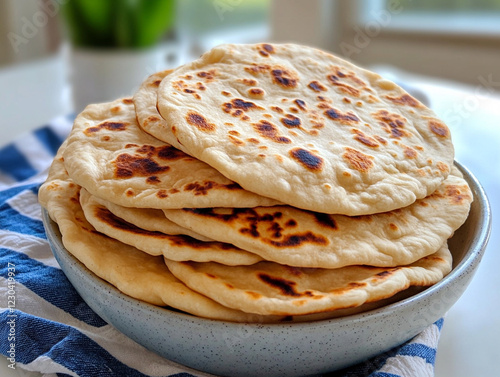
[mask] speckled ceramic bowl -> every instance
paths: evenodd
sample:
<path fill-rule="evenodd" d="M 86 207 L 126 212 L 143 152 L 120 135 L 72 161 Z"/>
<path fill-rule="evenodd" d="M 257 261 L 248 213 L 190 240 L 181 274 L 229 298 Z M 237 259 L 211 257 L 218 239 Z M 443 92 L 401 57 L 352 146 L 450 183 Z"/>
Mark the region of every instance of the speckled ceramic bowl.
<path fill-rule="evenodd" d="M 339 369 L 359 362 L 390 349 L 406 341 L 443 316 L 463 293 L 471 280 L 483 255 L 489 236 L 491 224 L 491 214 L 487 198 L 479 183 L 468 170 L 458 165 L 475 195 L 468 220 L 455 234 L 449 244 L 454 257 L 454 266 L 452 272 L 437 284 L 413 296 L 375 310 L 341 318 L 305 323 L 275 324 L 243 324 L 208 320 L 150 305 L 128 297 L 109 284 L 97 277 L 66 251 L 62 245 L 57 225 L 44 213 L 44 222 L 49 240 L 56 258 L 69 279 L 90 307 L 104 319 L 132 339 L 164 357 L 193 368 L 218 375 L 229 376 L 296 376 L 316 374 Z"/>

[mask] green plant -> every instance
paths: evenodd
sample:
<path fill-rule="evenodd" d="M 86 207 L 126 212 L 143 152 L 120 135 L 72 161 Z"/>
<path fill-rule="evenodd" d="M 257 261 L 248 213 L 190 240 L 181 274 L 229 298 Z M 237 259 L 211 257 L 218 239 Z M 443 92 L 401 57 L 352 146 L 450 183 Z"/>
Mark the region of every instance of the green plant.
<path fill-rule="evenodd" d="M 175 0 L 69 0 L 62 6 L 63 14 L 68 30 L 70 39 L 72 44 L 79 47 L 126 48 L 144 48 L 156 44 L 162 36 L 173 27 L 175 12 Z"/>

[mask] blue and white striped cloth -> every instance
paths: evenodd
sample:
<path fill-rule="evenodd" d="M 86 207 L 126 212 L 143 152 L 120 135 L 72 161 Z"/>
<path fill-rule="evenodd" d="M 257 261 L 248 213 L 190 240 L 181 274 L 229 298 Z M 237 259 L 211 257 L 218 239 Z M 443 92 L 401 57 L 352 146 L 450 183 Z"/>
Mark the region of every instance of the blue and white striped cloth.
<path fill-rule="evenodd" d="M 59 146 L 70 131 L 72 117 L 61 117 L 34 132 L 24 135 L 17 141 L 0 149 L 0 292 L 1 296 L 0 315 L 0 352 L 7 357 L 8 367 L 40 372 L 47 376 L 168 376 L 173 377 L 210 376 L 164 359 L 139 345 L 126 337 L 104 321 L 89 308 L 69 282 L 55 260 L 48 244 L 41 219 L 41 213 L 37 198 L 38 188 L 45 178 L 47 170 Z M 439 320 L 409 342 L 364 363 L 329 375 L 340 377 L 368 376 L 373 377 L 433 377 L 437 345 L 443 321 Z"/>

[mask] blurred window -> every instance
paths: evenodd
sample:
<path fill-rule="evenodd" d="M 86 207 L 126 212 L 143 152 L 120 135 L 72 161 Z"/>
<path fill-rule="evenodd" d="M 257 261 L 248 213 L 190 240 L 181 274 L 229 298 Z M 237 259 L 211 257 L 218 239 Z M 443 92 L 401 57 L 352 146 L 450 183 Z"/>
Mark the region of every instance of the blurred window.
<path fill-rule="evenodd" d="M 492 34 L 496 35 L 500 34 L 500 0 L 374 0 L 364 0 L 363 21 L 368 21 L 378 14 L 379 18 L 384 13 L 386 17 L 387 29 L 410 30 L 416 31 L 444 33 L 456 33 L 474 35 Z"/>
<path fill-rule="evenodd" d="M 469 13 L 471 12 L 476 13 L 480 13 L 493 11 L 500 12 L 500 0 L 421 0 L 417 1 L 409 0 L 400 0 L 401 3 L 404 8 L 404 12 L 438 12 Z"/>

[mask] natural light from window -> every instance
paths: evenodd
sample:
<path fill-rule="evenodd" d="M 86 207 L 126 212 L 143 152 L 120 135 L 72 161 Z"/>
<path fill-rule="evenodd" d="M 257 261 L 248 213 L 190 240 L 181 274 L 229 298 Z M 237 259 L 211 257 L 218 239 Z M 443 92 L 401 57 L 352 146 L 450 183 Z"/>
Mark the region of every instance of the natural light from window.
<path fill-rule="evenodd" d="M 500 0 L 373 0 L 365 0 L 362 21 L 367 22 L 375 17 L 380 19 L 384 18 L 386 25 L 384 25 L 387 30 L 401 30 L 440 33 L 479 35 L 500 35 Z"/>

